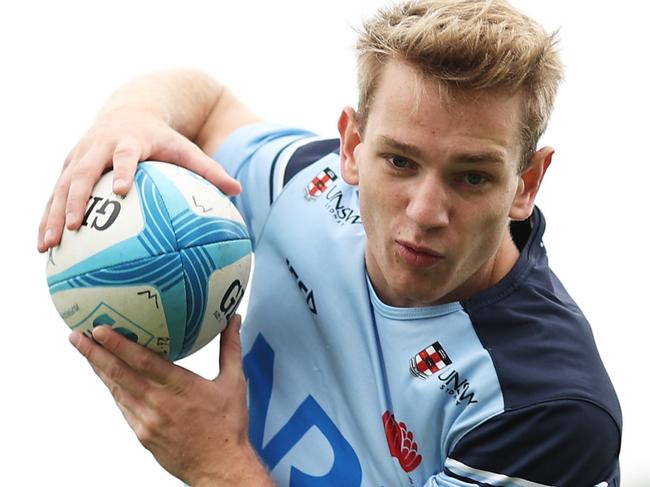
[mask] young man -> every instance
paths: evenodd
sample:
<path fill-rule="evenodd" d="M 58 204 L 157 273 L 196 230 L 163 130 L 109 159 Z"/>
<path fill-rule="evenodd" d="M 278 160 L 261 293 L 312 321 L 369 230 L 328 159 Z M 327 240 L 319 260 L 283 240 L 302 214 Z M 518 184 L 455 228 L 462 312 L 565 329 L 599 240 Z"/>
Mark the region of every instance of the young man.
<path fill-rule="evenodd" d="M 547 123 L 561 72 L 553 37 L 502 1 L 420 1 L 388 8 L 367 24 L 359 42 L 360 109 L 345 108 L 339 120 L 340 141 L 323 140 L 306 131 L 263 123 L 224 88 L 200 73 L 177 72 L 136 80 L 117 92 L 70 156 L 40 228 L 40 251 L 58 243 L 63 225 L 77 229 L 91 188 L 105 167 L 115 167 L 114 191 L 128 192 L 138 160 L 161 159 L 189 167 L 233 195 L 240 187 L 189 140 L 216 158 L 247 190 L 235 199 L 255 239 L 256 267 L 248 316 L 239 341 L 237 318 L 222 336 L 220 377 L 210 382 L 154 356 L 107 329 L 95 329 L 95 343 L 76 333 L 70 338 L 108 386 L 131 427 L 164 467 L 191 485 L 425 485 L 618 486 L 621 415 L 614 390 L 601 363 L 586 320 L 548 267 L 542 238 L 545 222 L 534 201 L 554 150 L 535 146 Z"/>

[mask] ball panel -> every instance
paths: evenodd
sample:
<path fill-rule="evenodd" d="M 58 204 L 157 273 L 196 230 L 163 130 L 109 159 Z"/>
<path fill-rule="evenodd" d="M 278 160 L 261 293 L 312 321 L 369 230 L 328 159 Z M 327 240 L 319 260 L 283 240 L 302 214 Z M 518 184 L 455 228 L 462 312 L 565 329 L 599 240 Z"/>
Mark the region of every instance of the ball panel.
<path fill-rule="evenodd" d="M 121 318 L 112 317 L 120 327 L 130 331 L 141 337 L 136 328 L 140 326 L 148 330 L 155 338 L 155 344 L 149 348 L 160 352 L 164 346 L 166 356 L 173 360 L 180 351 L 185 337 L 186 309 L 186 295 L 183 265 L 177 252 L 97 270 L 74 277 L 50 287 L 50 291 L 58 311 L 71 328 L 75 328 L 84 323 L 83 331 L 91 331 L 94 317 L 88 322 L 91 311 L 101 304 L 114 310 Z M 160 312 L 164 318 L 165 333 L 159 332 Z M 80 321 L 79 317 L 83 309 L 87 316 Z M 136 325 L 128 325 L 129 320 Z M 146 344 L 138 339 L 138 343 Z"/>
<path fill-rule="evenodd" d="M 150 255 L 157 255 L 173 251 L 178 249 L 175 234 L 165 202 L 155 182 L 144 169 L 139 166 L 135 178 L 136 187 L 142 204 L 144 216 L 146 224 L 144 230 L 138 237 L 139 241 L 148 248 Z"/>
<path fill-rule="evenodd" d="M 202 329 L 206 337 L 211 335 L 210 339 L 220 332 L 225 325 L 224 321 L 215 316 L 216 324 L 212 320 L 206 325 L 206 316 L 218 310 L 223 295 L 231 284 L 231 280 L 215 280 L 215 271 L 226 268 L 250 255 L 251 249 L 249 240 L 238 240 L 214 243 L 207 245 L 181 249 L 180 253 L 185 272 L 185 285 L 187 293 L 187 322 L 185 339 L 183 345 L 181 356 L 189 355 Z M 249 273 L 250 263 L 245 271 Z M 220 273 L 227 277 L 227 273 Z M 243 270 L 240 265 L 238 269 Z"/>
<path fill-rule="evenodd" d="M 178 244 L 180 249 L 218 242 L 249 239 L 247 231 L 244 225 L 228 219 L 212 218 L 201 217 L 188 210 L 178 215 L 172 222 L 176 231 Z"/>
<path fill-rule="evenodd" d="M 64 320 L 70 328 L 90 336 L 94 327 L 102 325 L 109 326 L 137 342 L 165 356 L 169 354 L 171 341 L 168 330 L 167 321 L 158 290 L 151 286 L 133 286 L 106 287 L 96 288 L 70 289 L 51 295 L 55 306 Z"/>
<path fill-rule="evenodd" d="M 145 223 L 140 203 L 140 197 L 136 191 L 132 191 L 123 198 L 115 196 L 112 192 L 112 174 L 106 174 L 99 181 L 93 190 L 82 225 L 78 231 L 72 232 L 66 228 L 63 232 L 60 245 L 51 250 L 47 266 L 47 276 L 60 275 L 82 262 L 87 262 L 89 257 L 100 254 L 114 246 L 134 238 L 143 230 Z M 105 254 L 104 258 L 93 261 L 75 271 L 67 272 L 66 275 L 85 272 L 89 271 L 107 264 L 121 262 L 122 254 L 117 255 L 113 252 L 113 259 L 109 257 L 111 253 Z M 143 257 L 149 254 L 131 244 L 126 251 L 135 258 Z M 66 278 L 62 276 L 59 280 Z"/>
<path fill-rule="evenodd" d="M 247 288 L 252 258 L 250 252 L 240 259 L 212 273 L 210 277 L 208 288 L 208 302 L 211 306 L 204 314 L 203 319 L 199 327 L 199 332 L 187 354 L 191 354 L 203 347 L 225 328 L 228 320 L 235 312 Z"/>
<path fill-rule="evenodd" d="M 205 218 L 213 218 L 221 220 L 229 220 L 244 225 L 243 219 L 237 210 L 227 197 L 217 188 L 200 176 L 175 165 L 152 161 L 144 163 L 145 169 L 154 180 L 159 190 L 163 196 L 172 221 L 179 215 L 189 210 L 198 216 Z"/>
<path fill-rule="evenodd" d="M 115 212 L 111 217 L 113 222 L 98 228 L 94 225 L 82 226 L 76 233 L 65 229 L 60 246 L 53 248 L 48 261 L 48 281 L 50 285 L 72 277 L 126 262 L 175 251 L 177 247 L 175 235 L 161 196 L 150 177 L 143 171 L 138 170 L 135 179 L 135 191 L 130 191 L 124 199 L 111 194 L 106 201 L 110 203 Z M 86 214 L 93 214 L 93 202 L 108 189 L 105 187 L 106 180 L 110 183 L 112 176 L 108 173 L 102 179 L 104 186 L 94 188 Z"/>

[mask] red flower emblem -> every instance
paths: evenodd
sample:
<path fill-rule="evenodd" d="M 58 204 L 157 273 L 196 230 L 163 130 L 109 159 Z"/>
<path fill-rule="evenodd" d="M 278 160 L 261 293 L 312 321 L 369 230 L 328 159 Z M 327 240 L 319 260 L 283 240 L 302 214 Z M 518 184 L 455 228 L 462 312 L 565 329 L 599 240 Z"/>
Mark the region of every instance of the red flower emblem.
<path fill-rule="evenodd" d="M 404 422 L 397 422 L 393 414 L 386 411 L 383 415 L 383 421 L 387 440 L 391 456 L 397 458 L 401 467 L 407 473 L 412 471 L 419 466 L 423 458 L 417 452 L 418 448 L 417 444 L 413 439 L 413 433 L 409 431 Z"/>

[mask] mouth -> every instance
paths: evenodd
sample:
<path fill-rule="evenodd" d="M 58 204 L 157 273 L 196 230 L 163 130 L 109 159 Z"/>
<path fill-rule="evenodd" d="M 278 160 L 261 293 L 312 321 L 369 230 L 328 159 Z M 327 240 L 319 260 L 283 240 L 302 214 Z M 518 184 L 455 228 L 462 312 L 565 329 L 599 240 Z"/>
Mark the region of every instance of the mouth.
<path fill-rule="evenodd" d="M 407 264 L 417 268 L 423 268 L 430 267 L 438 263 L 444 258 L 443 255 L 431 249 L 417 245 L 411 242 L 399 240 L 396 241 L 397 251 L 400 256 Z"/>

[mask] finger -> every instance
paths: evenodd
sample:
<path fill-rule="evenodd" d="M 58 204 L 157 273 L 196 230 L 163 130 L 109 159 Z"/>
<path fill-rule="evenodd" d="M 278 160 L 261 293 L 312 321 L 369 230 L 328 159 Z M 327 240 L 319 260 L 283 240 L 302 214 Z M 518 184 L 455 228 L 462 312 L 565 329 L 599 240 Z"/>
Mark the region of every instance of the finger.
<path fill-rule="evenodd" d="M 40 253 L 45 252 L 48 248 L 45 244 L 44 238 L 46 230 L 46 226 L 52 202 L 52 195 L 48 200 L 44 211 L 40 221 L 38 229 L 37 248 Z"/>
<path fill-rule="evenodd" d="M 239 331 L 241 326 L 241 317 L 235 314 L 229 321 L 227 326 L 221 335 L 219 360 L 220 366 L 220 370 L 219 377 L 239 377 L 242 373 L 241 344 Z"/>
<path fill-rule="evenodd" d="M 71 230 L 76 230 L 81 226 L 86 209 L 92 190 L 104 171 L 105 163 L 109 157 L 108 147 L 104 146 L 96 146 L 89 150 L 76 165 L 71 174 L 71 181 L 66 203 L 66 215 L 65 219 L 67 228 Z"/>
<path fill-rule="evenodd" d="M 205 153 L 195 144 L 185 137 L 177 135 L 174 146 L 175 154 L 165 154 L 166 158 L 163 160 L 169 160 L 201 176 L 213 184 L 227 195 L 238 195 L 241 191 L 241 186 L 239 182 L 228 174 L 223 167 Z"/>
<path fill-rule="evenodd" d="M 210 163 L 202 170 L 199 168 L 197 173 L 199 174 L 207 180 L 211 182 L 225 194 L 231 196 L 235 196 L 241 193 L 242 189 L 240 182 L 230 176 L 220 164 L 214 160 L 210 158 Z"/>
<path fill-rule="evenodd" d="M 46 220 L 44 227 L 43 242 L 43 246 L 47 249 L 53 247 L 59 243 L 61 238 L 65 221 L 65 211 L 66 203 L 69 187 L 69 178 L 66 172 L 60 176 L 52 195 Z"/>
<path fill-rule="evenodd" d="M 141 418 L 144 416 L 146 410 L 141 403 L 137 400 L 127 391 L 121 388 L 113 381 L 99 370 L 93 367 L 96 373 L 108 388 L 115 401 L 115 403 L 130 427 L 135 433 L 138 438 L 143 444 L 148 441 L 147 434 L 144 424 Z"/>
<path fill-rule="evenodd" d="M 95 370 L 100 372 L 109 378 L 117 385 L 124 390 L 129 392 L 134 398 L 143 399 L 150 386 L 147 381 L 118 357 L 87 337 L 77 332 L 73 332 L 69 337 L 70 341 L 77 349 L 90 363 Z"/>
<path fill-rule="evenodd" d="M 53 196 L 50 196 L 44 210 L 39 226 L 37 246 L 39 252 L 44 252 L 48 250 L 48 245 L 45 244 L 45 236 L 47 229 L 47 225 L 48 219 L 51 209 L 53 198 Z M 69 166 L 75 155 L 78 151 L 78 147 L 74 147 L 67 155 L 62 166 L 61 174 L 57 183 L 58 184 L 67 167 Z"/>
<path fill-rule="evenodd" d="M 178 380 L 177 372 L 184 369 L 177 368 L 165 359 L 143 346 L 133 342 L 125 337 L 106 326 L 99 326 L 93 330 L 93 338 L 114 356 L 122 360 L 130 367 L 144 376 L 159 384 L 168 384 Z"/>
<path fill-rule="evenodd" d="M 121 387 L 100 369 L 91 363 L 90 364 L 96 374 L 102 381 L 108 389 L 120 410 L 124 413 L 128 411 L 131 416 L 135 415 L 138 409 L 138 405 L 140 404 L 132 394 L 125 389 Z"/>
<path fill-rule="evenodd" d="M 132 185 L 138 162 L 142 159 L 143 149 L 141 145 L 135 138 L 129 136 L 121 139 L 116 146 L 112 156 L 113 170 L 113 192 L 119 195 L 126 195 Z"/>

